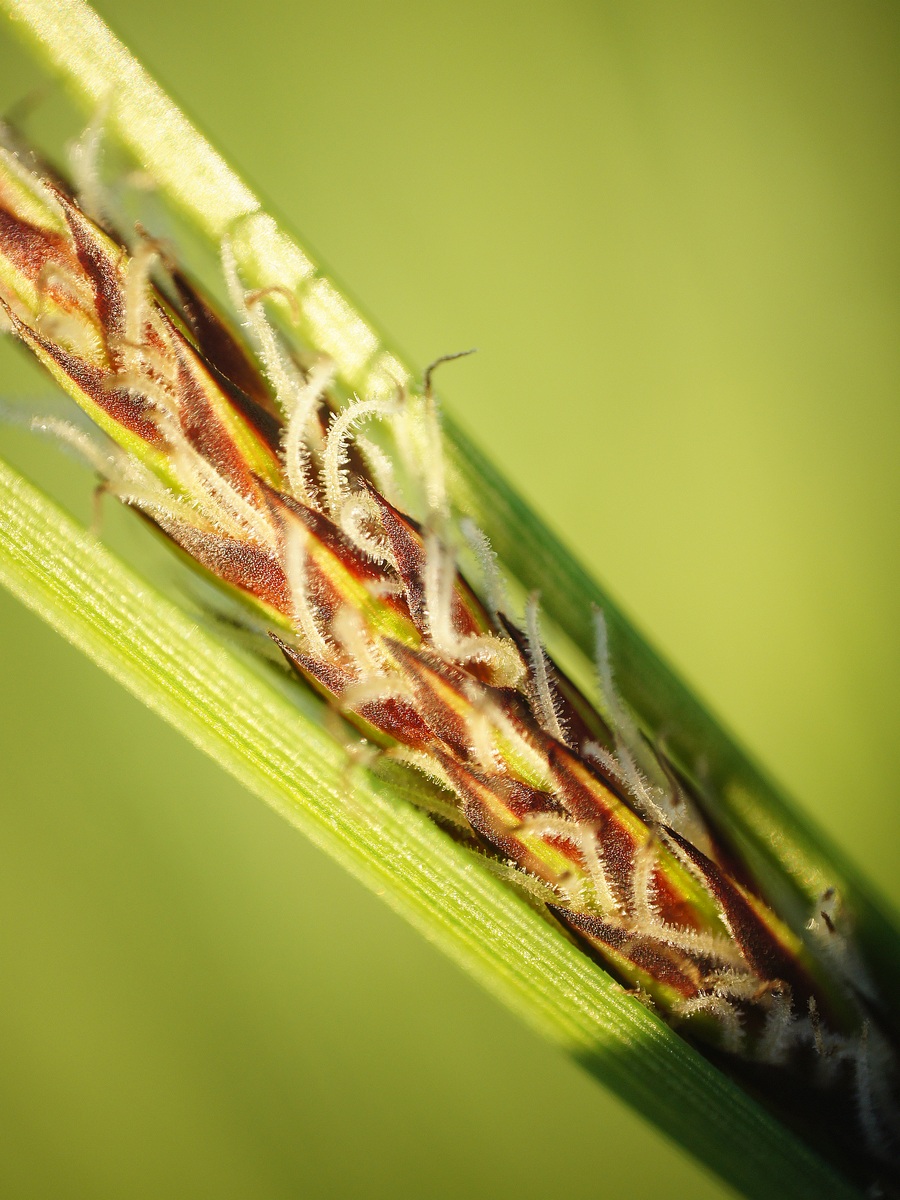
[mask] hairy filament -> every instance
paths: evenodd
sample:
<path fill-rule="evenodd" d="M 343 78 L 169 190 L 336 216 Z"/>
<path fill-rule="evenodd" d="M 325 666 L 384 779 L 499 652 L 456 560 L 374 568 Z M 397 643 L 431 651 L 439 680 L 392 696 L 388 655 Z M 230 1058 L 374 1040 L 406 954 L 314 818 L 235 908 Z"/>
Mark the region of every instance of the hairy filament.
<path fill-rule="evenodd" d="M 325 445 L 323 469 L 327 507 L 331 516 L 339 519 L 347 494 L 347 478 L 346 468 L 348 453 L 348 443 L 355 426 L 369 419 L 392 416 L 396 406 L 389 402 L 381 400 L 361 400 L 357 398 L 332 418 Z"/>
<path fill-rule="evenodd" d="M 293 404 L 288 413 L 284 437 L 284 461 L 288 482 L 294 495 L 309 501 L 314 493 L 310 480 L 311 458 L 309 447 L 306 441 L 310 422 L 315 413 L 317 405 L 334 378 L 335 368 L 331 359 L 321 359 L 310 369 L 305 382 L 294 395 Z"/>
<path fill-rule="evenodd" d="M 551 687 L 546 658 L 540 637 L 538 610 L 539 597 L 534 592 L 527 601 L 525 611 L 529 658 L 532 670 L 535 691 L 536 713 L 543 728 L 562 743 L 567 740 L 560 724 Z"/>

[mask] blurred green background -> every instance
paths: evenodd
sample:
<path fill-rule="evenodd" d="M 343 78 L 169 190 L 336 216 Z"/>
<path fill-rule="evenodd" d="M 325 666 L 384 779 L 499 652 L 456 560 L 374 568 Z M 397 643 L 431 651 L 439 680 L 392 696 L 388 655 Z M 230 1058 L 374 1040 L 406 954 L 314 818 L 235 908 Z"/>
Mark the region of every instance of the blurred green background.
<path fill-rule="evenodd" d="M 521 4 L 228 0 L 212 5 L 122 0 L 100 11 L 418 364 L 474 343 L 481 354 L 446 371 L 441 385 L 456 415 L 770 771 L 897 903 L 900 660 L 898 546 L 898 129 L 900 12 L 894 3 L 563 2 Z M 548 1197 L 723 1196 L 724 1188 L 503 1011 L 382 906 L 6 596 L 0 597 L 0 1194 L 14 1198 Z M 18 429 L 1 428 L 0 449 L 87 517 L 90 478 Z M 0 37 L 0 99 L 6 107 L 33 89 L 39 73 L 5 29 Z M 42 386 L 4 346 L 0 394 L 25 395 Z M 126 547 L 134 524 L 112 513 L 108 536 Z"/>

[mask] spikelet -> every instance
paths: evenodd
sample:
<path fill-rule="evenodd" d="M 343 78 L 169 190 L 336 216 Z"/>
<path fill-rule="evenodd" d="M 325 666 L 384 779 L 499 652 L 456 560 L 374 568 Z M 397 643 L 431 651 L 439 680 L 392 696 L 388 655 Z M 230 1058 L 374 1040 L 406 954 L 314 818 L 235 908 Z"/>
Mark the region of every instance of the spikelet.
<path fill-rule="evenodd" d="M 646 739 L 616 693 L 602 618 L 598 616 L 600 706 L 593 705 L 551 660 L 541 642 L 538 597 L 529 599 L 521 626 L 505 610 L 501 583 L 486 538 L 465 519 L 459 532 L 481 558 L 486 582 L 484 603 L 457 570 L 456 535 L 446 501 L 430 380 L 421 396 L 355 398 L 341 408 L 327 395 L 333 372 L 326 358 L 304 370 L 264 315 L 265 294 L 245 293 L 229 245 L 223 246 L 223 265 L 238 317 L 255 339 L 261 366 L 213 307 L 170 262 L 157 280 L 157 248 L 146 242 L 130 251 L 85 216 L 64 187 L 9 149 L 0 148 L 0 310 L 5 322 L 113 443 L 114 450 L 92 454 L 111 488 L 217 580 L 254 608 L 290 666 L 377 745 L 421 770 L 445 790 L 432 809 L 627 987 L 708 1051 L 778 1074 L 819 1075 L 858 1110 L 865 1137 L 884 1154 L 892 1138 L 890 1052 L 877 1024 L 878 999 L 868 995 L 852 962 L 852 933 L 824 909 L 806 941 L 771 909 L 709 827 L 688 785 Z M 429 504 L 419 521 L 400 509 L 396 478 L 418 477 Z M 831 944 L 815 955 L 816 938 Z"/>

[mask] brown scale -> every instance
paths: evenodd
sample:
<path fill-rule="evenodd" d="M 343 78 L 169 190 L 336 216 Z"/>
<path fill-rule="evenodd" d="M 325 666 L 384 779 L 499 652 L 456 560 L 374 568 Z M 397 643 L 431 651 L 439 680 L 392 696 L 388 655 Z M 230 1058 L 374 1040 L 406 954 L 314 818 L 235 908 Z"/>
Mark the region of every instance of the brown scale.
<path fill-rule="evenodd" d="M 246 498 L 254 497 L 261 505 L 262 497 L 256 476 L 248 467 L 238 447 L 219 418 L 196 376 L 195 372 L 203 369 L 199 362 L 188 363 L 188 356 L 193 356 L 193 350 L 185 343 L 179 344 L 176 336 L 174 348 L 177 359 L 177 371 L 178 409 L 181 426 L 191 445 L 213 466 L 217 473 Z"/>
<path fill-rule="evenodd" d="M 358 675 L 336 664 L 305 653 L 290 645 L 275 634 L 269 634 L 292 667 L 332 704 L 336 704 L 342 713 L 357 726 L 364 735 L 384 746 L 400 743 L 415 749 L 426 749 L 435 741 L 432 732 L 412 705 L 400 698 L 390 697 L 366 702 L 348 711 L 342 704 L 343 695 L 358 681 Z"/>
<path fill-rule="evenodd" d="M 818 995 L 811 978 L 794 956 L 781 944 L 776 935 L 763 921 L 727 874 L 692 844 L 672 829 L 666 828 L 666 834 L 682 851 L 722 909 L 733 936 L 743 956 L 761 980 L 782 981 L 790 987 L 798 1011 L 805 1011 L 811 996 Z"/>
<path fill-rule="evenodd" d="M 235 412 L 246 424 L 259 441 L 270 453 L 273 463 L 280 465 L 281 444 L 284 426 L 280 418 L 272 414 L 245 393 L 218 368 L 217 364 L 198 352 L 199 357 L 206 367 L 221 393 L 227 398 Z"/>
<path fill-rule="evenodd" d="M 437 760 L 460 796 L 466 818 L 488 848 L 515 862 L 518 866 L 551 884 L 560 882 L 524 843 L 514 830 L 498 828 L 494 802 L 499 799 L 519 824 L 529 817 L 545 815 L 564 819 L 565 812 L 558 802 L 547 793 L 500 775 L 481 772 L 467 766 L 436 746 L 429 751 Z M 580 854 L 572 842 L 562 837 L 551 836 L 544 839 L 576 866 L 581 867 Z"/>
<path fill-rule="evenodd" d="M 178 267 L 166 260 L 166 268 L 176 291 L 183 316 L 194 337 L 198 349 L 204 358 L 248 400 L 258 409 L 262 410 L 281 427 L 283 422 L 262 377 L 242 344 L 233 334 L 208 299 Z"/>
<path fill-rule="evenodd" d="M 178 302 L 177 310 L 171 310 L 168 299 L 157 291 L 157 301 L 163 310 L 170 309 L 189 336 L 195 353 L 233 409 L 271 454 L 273 463 L 279 463 L 284 424 L 264 381 L 243 346 L 227 327 L 208 300 L 171 261 L 165 258 L 164 264 L 176 290 Z"/>
<path fill-rule="evenodd" d="M 132 395 L 127 389 L 109 386 L 110 374 L 70 353 L 40 333 L 25 325 L 7 308 L 7 312 L 16 332 L 26 344 L 39 347 L 61 370 L 113 420 L 152 446 L 162 448 L 165 444 L 163 435 L 156 422 L 149 414 L 154 410 L 148 400 Z"/>
<path fill-rule="evenodd" d="M 147 515 L 148 520 L 203 567 L 225 583 L 244 591 L 287 616 L 292 610 L 291 592 L 284 571 L 272 555 L 248 542 L 243 542 L 214 531 L 200 529 L 179 521 L 168 521 L 165 526 Z"/>
<path fill-rule="evenodd" d="M 608 747 L 614 743 L 612 733 L 573 683 L 545 656 L 556 715 L 568 746 L 580 751 L 587 741 L 595 740 Z M 525 635 L 504 613 L 499 613 L 500 630 L 513 641 L 527 669 L 531 694 L 529 706 L 535 720 L 539 720 L 536 701 L 536 685 L 532 666 L 529 642 Z"/>
<path fill-rule="evenodd" d="M 423 634 L 428 633 L 428 614 L 423 580 L 426 562 L 425 548 L 419 525 L 392 505 L 370 483 L 365 483 L 365 489 L 378 506 L 381 521 L 397 563 L 398 572 L 403 582 L 412 619 Z M 464 637 L 484 633 L 490 629 L 490 622 L 482 605 L 460 574 L 456 571 L 451 600 L 451 621 L 457 636 Z"/>
<path fill-rule="evenodd" d="M 313 621 L 317 628 L 330 629 L 337 615 L 346 605 L 345 596 L 334 584 L 324 569 L 312 557 L 308 557 L 305 564 L 306 588 L 306 601 Z M 335 656 L 340 656 L 346 664 L 352 665 L 337 645 L 333 644 Z M 358 682 L 358 674 L 354 668 L 352 672 L 353 682 Z"/>
<path fill-rule="evenodd" d="M 95 228 L 74 205 L 67 195 L 62 191 L 54 189 L 55 196 L 61 205 L 73 239 L 75 252 L 84 274 L 91 284 L 94 292 L 97 315 L 108 342 L 121 338 L 125 329 L 125 305 L 120 276 L 120 262 L 126 251 L 120 250 L 118 259 L 114 259 L 106 246 L 97 235 Z"/>
<path fill-rule="evenodd" d="M 70 242 L 61 234 L 34 225 L 13 215 L 7 208 L 0 204 L 0 249 L 22 274 L 33 280 L 38 278 L 49 264 L 71 267 L 74 261 Z"/>
<path fill-rule="evenodd" d="M 385 645 L 413 689 L 418 710 L 434 738 L 442 742 L 456 755 L 464 760 L 468 757 L 471 746 L 471 736 L 467 723 L 443 698 L 436 689 L 436 684 L 448 685 L 463 694 L 459 684 L 460 673 L 451 669 L 437 656 L 428 651 L 416 651 L 392 639 L 385 638 Z"/>
<path fill-rule="evenodd" d="M 413 705 L 398 697 L 385 697 L 360 704 L 353 710 L 371 728 L 385 735 L 389 739 L 413 749 L 427 751 L 434 742 L 432 732 Z"/>
<path fill-rule="evenodd" d="M 280 649 L 289 663 L 303 676 L 312 680 L 317 686 L 317 690 L 325 693 L 328 699 L 340 701 L 346 691 L 359 681 L 357 674 L 336 662 L 328 661 L 302 651 L 288 643 L 271 631 L 268 635 Z"/>
<path fill-rule="evenodd" d="M 260 479 L 259 483 L 273 513 L 279 520 L 284 521 L 283 510 L 287 510 L 305 526 L 307 530 L 322 546 L 326 547 L 352 576 L 368 585 L 380 587 L 391 574 L 364 555 L 328 517 L 288 495 L 275 489 Z M 383 596 L 385 604 L 400 607 L 397 596 L 388 593 Z M 402 611 L 408 611 L 403 603 Z"/>
<path fill-rule="evenodd" d="M 702 989 L 703 977 L 699 968 L 688 956 L 651 937 L 640 935 L 590 914 L 575 912 L 552 904 L 547 907 L 560 921 L 582 935 L 602 953 L 603 947 L 626 959 L 656 982 L 672 988 L 687 999 L 697 996 Z"/>
<path fill-rule="evenodd" d="M 639 847 L 636 839 L 630 830 L 626 829 L 616 814 L 616 808 L 624 804 L 620 797 L 608 789 L 609 803 L 605 803 L 594 791 L 587 788 L 577 777 L 572 767 L 574 759 L 570 751 L 556 743 L 548 745 L 548 761 L 562 795 L 565 806 L 578 822 L 585 822 L 597 830 L 597 839 L 602 850 L 604 869 L 611 887 L 620 903 L 625 907 L 630 903 L 635 857 Z"/>

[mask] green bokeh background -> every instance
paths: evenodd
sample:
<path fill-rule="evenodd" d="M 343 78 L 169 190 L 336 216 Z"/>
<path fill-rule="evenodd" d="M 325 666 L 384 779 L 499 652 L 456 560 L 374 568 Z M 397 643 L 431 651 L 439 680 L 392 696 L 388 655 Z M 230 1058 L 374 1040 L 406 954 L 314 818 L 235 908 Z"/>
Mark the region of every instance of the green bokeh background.
<path fill-rule="evenodd" d="M 894 3 L 628 2 L 502 4 L 255 0 L 120 2 L 100 11 L 418 364 L 474 343 L 480 356 L 447 370 L 441 385 L 455 414 L 755 754 L 896 904 L 900 899 L 898 848 L 900 653 L 898 551 L 898 130 L 900 11 Z M 350 879 L 4 595 L 0 600 L 0 1193 L 13 1198 L 516 1197 L 723 1196 L 725 1189 L 495 1004 Z M 0 429 L 0 449 L 88 516 L 90 479 L 18 429 Z M 8 106 L 38 78 L 27 55 L 4 32 L 0 41 L 0 100 Z M 5 347 L 0 393 L 23 394 L 40 386 Z M 134 525 L 113 513 L 108 537 L 126 548 Z"/>

